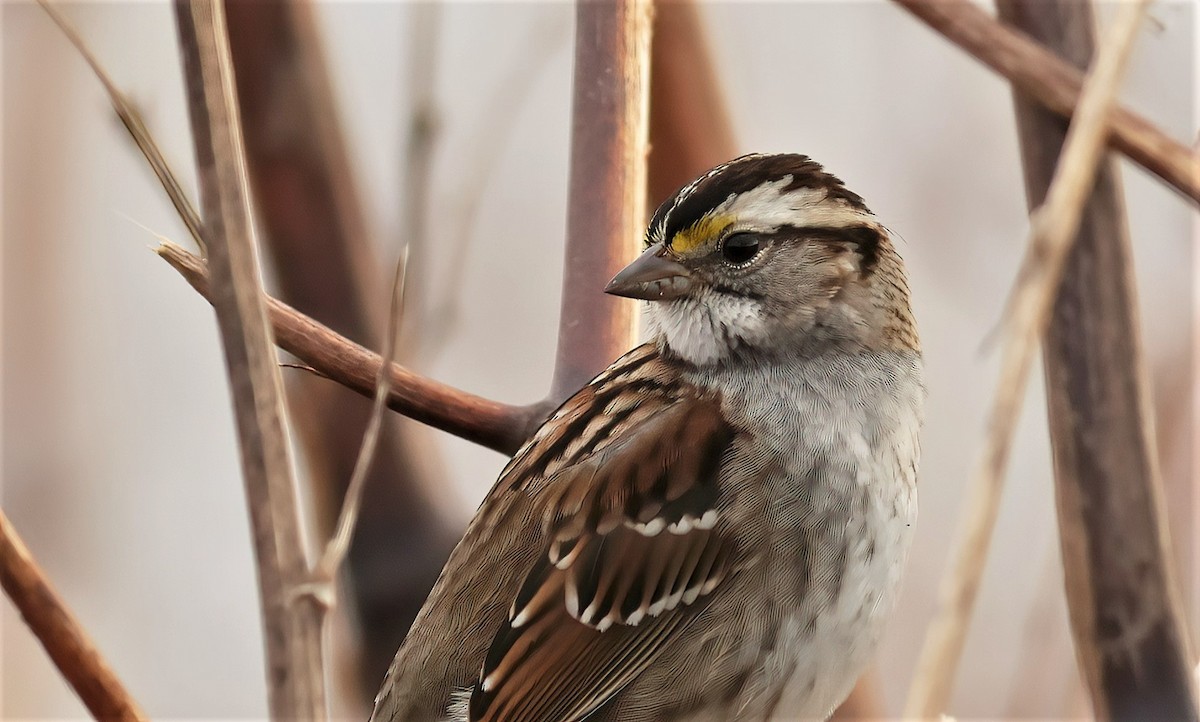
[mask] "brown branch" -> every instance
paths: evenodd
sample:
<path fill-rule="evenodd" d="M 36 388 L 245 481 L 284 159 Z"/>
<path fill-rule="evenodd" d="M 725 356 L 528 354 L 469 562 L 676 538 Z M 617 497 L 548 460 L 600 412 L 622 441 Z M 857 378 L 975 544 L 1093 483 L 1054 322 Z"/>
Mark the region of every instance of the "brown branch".
<path fill-rule="evenodd" d="M 983 10 L 968 0 L 894 0 L 942 35 L 1012 82 L 1017 88 L 1031 96 L 1059 115 L 1070 117 L 1075 111 L 1080 99 L 1083 77 L 1079 71 L 1036 42 L 992 18 Z M 1200 155 L 1166 135 L 1150 122 L 1130 110 L 1117 106 L 1112 113 L 1109 143 L 1148 171 L 1158 176 L 1194 202 L 1200 203 Z"/>
<path fill-rule="evenodd" d="M 505 454 L 513 454 L 551 410 L 547 402 L 523 406 L 508 405 L 470 394 L 421 376 L 401 366 L 392 364 L 388 408 L 428 425 Z M 380 356 L 348 340 L 275 299 L 267 297 L 267 312 L 278 345 L 338 383 L 368 397 L 374 393 L 376 375 L 381 362 Z M 209 274 L 202 260 L 175 244 L 165 243 L 157 248 L 157 253 L 182 275 L 202 296 L 211 301 Z"/>
<path fill-rule="evenodd" d="M 282 389 L 263 300 L 245 172 L 244 150 L 238 120 L 230 54 L 221 2 L 177 0 L 176 13 L 201 192 L 203 231 L 213 271 L 212 296 L 229 375 L 258 570 L 267 662 L 268 698 L 273 720 L 324 720 L 326 709 L 321 653 L 320 607 L 310 601 L 291 602 L 291 589 L 307 575 L 299 510 L 283 424 Z"/>
<path fill-rule="evenodd" d="M 1111 108 L 1148 0 L 1135 0 L 1122 6 L 1087 80 L 1045 203 L 1032 215 L 1029 244 L 1012 298 L 1007 328 L 1010 338 L 1004 349 L 1001 372 L 988 418 L 988 433 L 978 465 L 972 478 L 951 561 L 941 587 L 939 612 L 931 625 L 919 657 L 905 711 L 905 718 L 933 719 L 946 710 L 981 579 L 1001 499 L 1008 458 L 1032 359 L 1038 339 L 1045 330 L 1058 285 L 1104 148 Z"/>
<path fill-rule="evenodd" d="M 5 515 L 0 509 L 0 584 L 56 666 L 93 716 L 100 720 L 143 721 L 147 718 L 56 592 Z"/>
<path fill-rule="evenodd" d="M 650 147 L 648 177 L 648 201 L 655 208 L 682 186 L 714 166 L 735 157 L 737 150 L 732 125 L 697 3 L 693 0 L 670 0 L 656 5 L 652 49 L 650 116 Z"/>
<path fill-rule="evenodd" d="M 1172 578 L 1160 475 L 1151 431 L 1148 384 L 1141 353 L 1137 306 L 1122 190 L 1115 164 L 1110 160 L 1100 168 L 1043 342 L 1064 574 L 1077 658 L 1089 689 L 1093 713 L 1097 719 L 1198 719 L 1177 586 Z M 1000 0 L 1000 16 L 1055 49 L 1072 63 L 1084 65 L 1091 53 L 1093 19 L 1090 4 L 1061 0 Z M 1067 131 L 1065 123 L 1019 93 L 1015 98 L 1029 205 L 1034 207 L 1043 201 Z"/>
<path fill-rule="evenodd" d="M 636 304 L 603 295 L 606 283 L 636 254 L 645 219 L 649 76 L 650 0 L 616 0 L 612 2 L 581 1 L 576 4 L 576 43 L 573 90 L 571 163 L 563 292 L 555 369 L 549 399 L 560 400 L 576 390 L 636 342 Z"/>

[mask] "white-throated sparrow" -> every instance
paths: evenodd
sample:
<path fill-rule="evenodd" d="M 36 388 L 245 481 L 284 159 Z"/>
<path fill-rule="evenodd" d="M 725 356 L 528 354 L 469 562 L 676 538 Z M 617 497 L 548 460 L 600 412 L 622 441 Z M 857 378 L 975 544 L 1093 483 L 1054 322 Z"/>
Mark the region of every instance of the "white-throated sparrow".
<path fill-rule="evenodd" d="M 374 721 L 457 720 L 519 722 L 800 719 L 825 717 L 844 699 L 871 655 L 898 586 L 916 511 L 915 483 L 923 391 L 920 353 L 903 266 L 885 230 L 858 196 L 804 155 L 751 155 L 721 165 L 684 188 L 657 210 L 647 232 L 647 250 L 609 283 L 609 293 L 647 300 L 652 341 L 629 352 L 563 404 L 513 458 L 486 497 L 401 647 L 375 703 Z"/>

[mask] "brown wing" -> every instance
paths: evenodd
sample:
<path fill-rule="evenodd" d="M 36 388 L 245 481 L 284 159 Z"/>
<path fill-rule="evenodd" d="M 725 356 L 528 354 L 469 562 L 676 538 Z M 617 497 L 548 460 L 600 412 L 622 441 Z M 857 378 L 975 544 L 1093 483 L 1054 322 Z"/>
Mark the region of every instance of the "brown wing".
<path fill-rule="evenodd" d="M 712 399 L 688 398 L 675 401 L 660 412 L 614 432 L 621 437 L 575 463 L 553 472 L 547 481 L 545 522 L 548 547 L 529 573 L 510 609 L 508 622 L 497 632 L 470 700 L 470 720 L 478 722 L 559 722 L 580 720 L 603 704 L 649 664 L 671 633 L 692 618 L 700 600 L 723 580 L 730 549 L 718 529 L 718 467 L 734 436 Z"/>

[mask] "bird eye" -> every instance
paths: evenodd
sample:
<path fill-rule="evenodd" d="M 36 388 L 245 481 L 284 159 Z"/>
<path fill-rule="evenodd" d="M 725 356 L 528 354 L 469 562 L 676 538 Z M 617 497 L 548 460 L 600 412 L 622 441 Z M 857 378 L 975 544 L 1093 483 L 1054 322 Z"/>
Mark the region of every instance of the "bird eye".
<path fill-rule="evenodd" d="M 754 259 L 761 249 L 762 241 L 760 234 L 748 232 L 739 232 L 731 235 L 724 240 L 721 247 L 721 253 L 724 260 L 728 263 L 735 266 L 744 265 Z"/>

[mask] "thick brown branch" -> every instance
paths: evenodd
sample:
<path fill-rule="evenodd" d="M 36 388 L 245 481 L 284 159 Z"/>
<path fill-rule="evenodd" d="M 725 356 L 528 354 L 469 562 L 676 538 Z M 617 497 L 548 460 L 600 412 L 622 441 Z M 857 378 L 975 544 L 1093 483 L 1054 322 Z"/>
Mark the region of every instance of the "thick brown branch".
<path fill-rule="evenodd" d="M 578 388 L 636 342 L 636 307 L 631 301 L 603 296 L 603 287 L 637 251 L 639 237 L 645 221 L 646 167 L 648 123 L 650 0 L 616 0 L 612 2 L 577 2 L 571 163 L 563 292 L 555 371 L 549 399 L 561 399 Z"/>
<path fill-rule="evenodd" d="M 213 272 L 212 295 L 228 371 L 258 568 L 267 662 L 268 698 L 273 720 L 324 720 L 326 709 L 321 654 L 321 611 L 308 600 L 292 603 L 292 588 L 307 577 L 300 513 L 283 424 L 284 413 L 281 383 L 264 305 L 245 170 L 244 154 L 222 4 L 211 0 L 178 0 L 176 12 L 201 193 L 203 232 Z"/>
<path fill-rule="evenodd" d="M 650 147 L 648 177 L 648 199 L 652 207 L 663 202 L 679 188 L 710 168 L 734 157 L 737 151 L 732 125 L 697 3 L 693 0 L 670 0 L 656 5 L 652 43 L 650 118 Z"/>
<path fill-rule="evenodd" d="M 513 454 L 551 410 L 549 403 L 539 403 L 527 406 L 513 406 L 476 396 L 421 376 L 401 366 L 392 364 L 388 407 L 421 422 L 502 453 Z M 267 310 L 277 344 L 332 380 L 368 397 L 374 393 L 376 376 L 381 361 L 380 356 L 348 340 L 275 299 L 267 297 Z M 173 243 L 163 243 L 156 251 L 203 296 L 212 301 L 208 272 L 202 260 Z"/>
<path fill-rule="evenodd" d="M 1090 693 L 1095 718 L 1197 720 L 1184 632 L 1170 567 L 1161 487 L 1149 422 L 1147 382 L 1139 342 L 1138 316 L 1122 190 L 1117 170 L 1111 159 L 1101 165 L 1044 339 L 1044 358 L 1065 582 L 1077 656 Z M 1083 67 L 1093 51 L 1091 4 L 1064 0 L 1000 0 L 1000 16 Z M 1067 132 L 1067 124 L 1021 93 L 1015 97 L 1030 209 L 1043 202 Z"/>
<path fill-rule="evenodd" d="M 1008 79 L 1019 89 L 1059 115 L 1070 117 L 1074 112 L 1080 97 L 1083 81 L 1082 73 L 1033 40 L 990 17 L 986 12 L 968 0 L 895 0 L 929 26 Z M 1112 113 L 1110 144 L 1147 170 L 1161 178 L 1196 203 L 1200 203 L 1200 155 L 1166 135 L 1146 119 L 1118 105 Z"/>
<path fill-rule="evenodd" d="M 0 584 L 57 667 L 92 715 L 99 720 L 141 721 L 147 718 L 58 595 L 4 514 L 0 510 Z"/>

